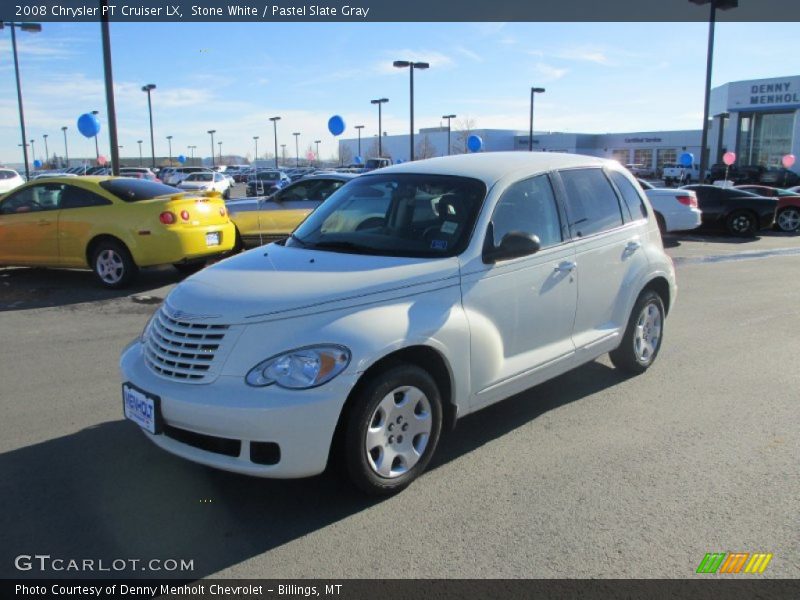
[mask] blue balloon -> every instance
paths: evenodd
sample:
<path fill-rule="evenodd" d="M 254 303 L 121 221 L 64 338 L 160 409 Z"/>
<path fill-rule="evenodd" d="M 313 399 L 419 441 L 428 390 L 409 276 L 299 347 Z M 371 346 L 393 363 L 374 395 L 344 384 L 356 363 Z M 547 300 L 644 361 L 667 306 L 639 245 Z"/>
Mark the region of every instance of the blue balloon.
<path fill-rule="evenodd" d="M 185 156 L 185 155 L 180 154 L 177 158 L 177 159 L 179 163 L 184 164 L 186 161 L 187 160 Z"/>
<path fill-rule="evenodd" d="M 685 152 L 680 155 L 679 160 L 681 166 L 686 167 L 691 167 L 694 162 L 694 155 L 688 152 Z"/>
<path fill-rule="evenodd" d="M 100 122 L 94 114 L 86 113 L 78 117 L 77 126 L 81 134 L 88 138 L 96 137 L 100 130 Z"/>
<path fill-rule="evenodd" d="M 42 167 L 42 161 L 38 159 L 37 159 L 33 161 L 33 164 L 36 169 L 37 167 L 37 169 Z"/>
<path fill-rule="evenodd" d="M 399 159 L 395 161 L 395 164 L 400 164 L 404 162 L 402 159 Z"/>
<path fill-rule="evenodd" d="M 360 156 L 355 156 L 354 161 L 357 164 L 363 164 L 363 158 Z"/>
<path fill-rule="evenodd" d="M 331 133 L 335 136 L 341 135 L 345 129 L 345 123 L 342 117 L 337 115 L 334 115 L 329 119 L 328 124 L 328 128 Z"/>
<path fill-rule="evenodd" d="M 472 152 L 478 152 L 482 149 L 483 145 L 483 141 L 481 137 L 473 134 L 468 137 L 467 144 L 468 149 Z"/>

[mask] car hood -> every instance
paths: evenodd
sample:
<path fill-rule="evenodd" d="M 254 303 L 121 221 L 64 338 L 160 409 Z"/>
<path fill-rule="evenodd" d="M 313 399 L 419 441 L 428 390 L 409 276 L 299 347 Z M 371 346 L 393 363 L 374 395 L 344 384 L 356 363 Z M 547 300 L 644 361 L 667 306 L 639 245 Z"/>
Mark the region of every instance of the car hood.
<path fill-rule="evenodd" d="M 459 262 L 457 258 L 428 259 L 364 255 L 312 250 L 269 244 L 233 257 L 204 269 L 178 285 L 166 299 L 167 308 L 172 312 L 180 311 L 187 319 L 196 314 L 204 323 L 235 324 L 248 323 L 307 315 L 385 301 L 413 294 L 459 285 Z"/>

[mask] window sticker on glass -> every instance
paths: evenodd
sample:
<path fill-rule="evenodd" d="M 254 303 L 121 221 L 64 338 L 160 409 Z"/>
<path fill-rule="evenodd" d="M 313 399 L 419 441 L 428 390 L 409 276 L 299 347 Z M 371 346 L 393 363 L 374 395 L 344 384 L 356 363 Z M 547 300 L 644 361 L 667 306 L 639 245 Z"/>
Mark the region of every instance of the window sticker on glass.
<path fill-rule="evenodd" d="M 446 250 L 449 243 L 445 240 L 432 240 L 431 243 L 431 249 L 436 250 Z"/>
<path fill-rule="evenodd" d="M 446 221 L 442 223 L 440 230 L 443 233 L 449 235 L 453 234 L 457 230 L 458 224 L 454 222 L 450 221 Z"/>

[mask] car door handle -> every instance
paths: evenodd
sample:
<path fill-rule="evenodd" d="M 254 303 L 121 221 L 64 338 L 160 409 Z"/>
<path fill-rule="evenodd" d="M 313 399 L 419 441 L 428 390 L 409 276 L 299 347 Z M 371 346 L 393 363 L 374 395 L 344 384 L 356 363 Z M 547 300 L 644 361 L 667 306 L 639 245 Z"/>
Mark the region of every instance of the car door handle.
<path fill-rule="evenodd" d="M 638 241 L 632 240 L 634 241 L 630 241 L 626 244 L 625 251 L 628 253 L 632 253 L 641 248 L 641 243 Z"/>
<path fill-rule="evenodd" d="M 554 272 L 571 272 L 576 268 L 577 264 L 572 261 L 563 261 L 554 267 Z"/>

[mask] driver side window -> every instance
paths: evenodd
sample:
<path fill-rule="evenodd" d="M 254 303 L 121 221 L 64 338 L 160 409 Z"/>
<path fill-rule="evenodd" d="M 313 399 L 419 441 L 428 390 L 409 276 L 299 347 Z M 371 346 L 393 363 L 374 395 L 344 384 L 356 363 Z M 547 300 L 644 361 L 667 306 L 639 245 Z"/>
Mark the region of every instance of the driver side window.
<path fill-rule="evenodd" d="M 0 214 L 20 214 L 24 213 L 57 210 L 60 206 L 61 196 L 64 186 L 63 184 L 42 184 L 29 187 L 12 194 L 5 198 L 0 205 Z"/>
<path fill-rule="evenodd" d="M 560 221 L 554 195 L 547 175 L 540 175 L 514 184 L 505 191 L 495 207 L 492 219 L 494 234 L 494 245 L 498 246 L 505 235 L 513 231 L 521 232 L 539 237 L 541 249 L 558 244 L 562 241 Z"/>

